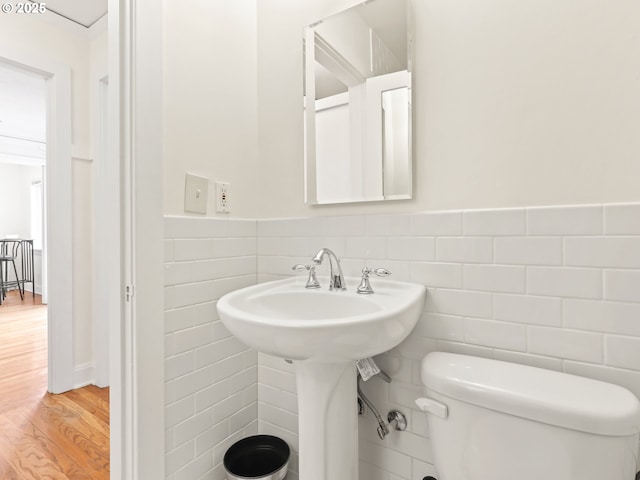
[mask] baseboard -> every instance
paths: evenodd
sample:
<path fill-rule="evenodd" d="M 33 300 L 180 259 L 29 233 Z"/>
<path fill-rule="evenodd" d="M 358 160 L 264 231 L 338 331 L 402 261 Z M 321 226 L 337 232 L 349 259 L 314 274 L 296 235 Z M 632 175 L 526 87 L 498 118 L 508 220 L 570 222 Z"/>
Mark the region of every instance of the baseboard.
<path fill-rule="evenodd" d="M 93 362 L 89 362 L 83 364 L 77 365 L 74 369 L 73 375 L 73 379 L 74 389 L 80 388 L 88 385 L 95 384 L 95 368 Z"/>

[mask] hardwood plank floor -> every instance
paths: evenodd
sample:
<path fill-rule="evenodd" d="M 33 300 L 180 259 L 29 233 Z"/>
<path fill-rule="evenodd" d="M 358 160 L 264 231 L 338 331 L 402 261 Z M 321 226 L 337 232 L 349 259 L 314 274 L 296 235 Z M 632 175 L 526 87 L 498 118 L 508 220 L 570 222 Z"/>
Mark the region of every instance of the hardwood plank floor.
<path fill-rule="evenodd" d="M 34 300 L 28 293 L 22 302 L 16 292 L 11 292 L 0 307 L 0 480 L 31 480 L 44 479 L 67 480 L 109 480 L 109 389 L 90 386 L 57 395 L 47 394 L 47 331 L 46 306 L 41 305 L 38 295 Z"/>

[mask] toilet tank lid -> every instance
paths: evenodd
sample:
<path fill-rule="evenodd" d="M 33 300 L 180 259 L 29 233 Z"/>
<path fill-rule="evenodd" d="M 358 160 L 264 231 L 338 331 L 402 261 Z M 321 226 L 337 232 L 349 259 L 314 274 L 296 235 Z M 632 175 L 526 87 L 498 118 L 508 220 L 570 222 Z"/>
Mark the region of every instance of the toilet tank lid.
<path fill-rule="evenodd" d="M 594 434 L 617 436 L 633 435 L 640 432 L 640 402 L 629 390 L 616 385 L 560 372 L 495 360 L 441 352 L 434 352 L 427 355 L 422 362 L 421 376 L 424 384 L 428 389 L 467 403 L 553 425 Z"/>

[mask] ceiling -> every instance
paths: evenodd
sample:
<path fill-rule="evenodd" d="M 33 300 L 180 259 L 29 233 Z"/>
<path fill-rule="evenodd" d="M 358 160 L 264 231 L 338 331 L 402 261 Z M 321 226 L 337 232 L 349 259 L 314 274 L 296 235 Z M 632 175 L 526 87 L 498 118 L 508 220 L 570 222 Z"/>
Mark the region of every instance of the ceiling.
<path fill-rule="evenodd" d="M 108 0 L 46 0 L 46 7 L 47 10 L 87 28 L 90 27 L 107 13 Z M 33 3 L 39 3 L 38 1 L 30 0 Z"/>

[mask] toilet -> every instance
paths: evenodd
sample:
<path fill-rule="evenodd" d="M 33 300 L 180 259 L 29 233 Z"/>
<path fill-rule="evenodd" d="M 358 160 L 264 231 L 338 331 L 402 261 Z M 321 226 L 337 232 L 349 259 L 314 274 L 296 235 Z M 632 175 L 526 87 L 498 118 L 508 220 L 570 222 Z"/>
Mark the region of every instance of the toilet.
<path fill-rule="evenodd" d="M 505 362 L 450 353 L 436 352 L 427 355 L 422 361 L 421 378 L 427 395 L 415 401 L 418 407 L 427 413 L 435 466 L 440 480 L 635 480 L 638 469 L 640 418 L 640 402 L 629 390 L 616 385 L 554 371 Z"/>

